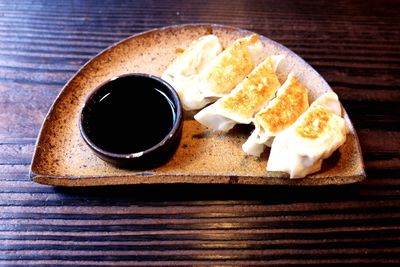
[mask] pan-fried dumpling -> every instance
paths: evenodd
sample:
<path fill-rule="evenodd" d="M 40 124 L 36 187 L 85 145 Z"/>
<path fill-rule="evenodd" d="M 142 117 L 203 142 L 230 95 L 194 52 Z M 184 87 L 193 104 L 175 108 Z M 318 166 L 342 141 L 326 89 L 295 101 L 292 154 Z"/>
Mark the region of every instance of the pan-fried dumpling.
<path fill-rule="evenodd" d="M 290 173 L 290 178 L 300 178 L 304 177 L 308 174 L 316 172 L 321 169 L 322 161 L 328 157 L 345 142 L 347 131 L 345 120 L 341 117 L 342 111 L 340 103 L 336 94 L 332 92 L 323 95 L 314 102 L 306 112 L 302 114 L 294 124 L 284 131 L 276 136 L 273 142 L 267 165 L 267 171 L 278 171 Z"/>
<path fill-rule="evenodd" d="M 223 51 L 209 64 L 203 69 L 192 84 L 193 88 L 189 93 L 183 95 L 182 100 L 183 106 L 188 110 L 194 110 L 199 109 L 211 102 L 230 93 L 234 87 L 242 81 L 262 59 L 264 55 L 264 50 L 262 42 L 259 39 L 258 35 L 254 34 L 253 35 L 243 38 L 237 40 Z"/>
<path fill-rule="evenodd" d="M 194 89 L 193 84 L 195 84 L 194 79 L 205 67 L 208 64 L 222 51 L 222 46 L 217 36 L 213 35 L 206 35 L 192 42 L 186 50 L 175 58 L 173 62 L 169 65 L 162 75 L 161 78 L 171 84 L 175 89 L 181 98 L 183 98 L 185 94 L 190 94 Z"/>
<path fill-rule="evenodd" d="M 236 123 L 247 124 L 251 123 L 254 115 L 257 112 L 270 100 L 274 97 L 277 90 L 280 86 L 280 83 L 276 74 L 275 71 L 279 63 L 283 58 L 285 56 L 279 55 L 269 57 L 261 63 L 240 83 L 227 95 L 217 100 L 216 102 L 200 111 L 199 113 L 194 116 L 195 119 L 204 125 L 214 130 L 227 131 L 231 129 Z"/>
<path fill-rule="evenodd" d="M 276 98 L 269 102 L 267 106 L 257 113 L 254 118 L 255 129 L 246 142 L 242 146 L 243 151 L 247 154 L 258 156 L 263 152 L 265 145 L 270 146 L 273 138 L 279 133 L 294 123 L 301 114 L 306 111 L 309 106 L 308 99 L 308 91 L 296 78 L 293 74 L 289 74 L 288 78 L 278 91 Z"/>

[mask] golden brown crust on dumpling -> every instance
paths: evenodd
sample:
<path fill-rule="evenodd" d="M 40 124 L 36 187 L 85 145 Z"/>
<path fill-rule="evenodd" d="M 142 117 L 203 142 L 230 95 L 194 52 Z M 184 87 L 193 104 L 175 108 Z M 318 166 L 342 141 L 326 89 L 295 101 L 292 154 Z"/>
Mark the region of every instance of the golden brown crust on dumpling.
<path fill-rule="evenodd" d="M 212 82 L 216 85 L 214 89 L 216 94 L 226 94 L 230 92 L 239 82 L 243 80 L 244 76 L 248 74 L 254 67 L 254 65 L 248 46 L 258 41 L 259 39 L 258 35 L 252 35 L 252 36 L 236 40 L 234 43 L 221 53 L 220 58 L 209 72 L 205 79 Z"/>
<path fill-rule="evenodd" d="M 236 113 L 245 118 L 251 118 L 265 103 L 265 101 L 271 99 L 280 85 L 280 83 L 273 69 L 272 59 L 270 58 L 262 63 L 256 70 L 252 72 L 242 81 L 240 90 L 237 91 L 225 99 L 221 103 L 221 107 L 228 112 Z"/>
<path fill-rule="evenodd" d="M 308 102 L 307 89 L 293 76 L 291 83 L 284 93 L 278 97 L 275 101 L 274 105 L 267 109 L 258 113 L 255 117 L 258 122 L 271 132 L 279 132 L 283 130 L 293 124 L 297 119 L 308 107 Z"/>
<path fill-rule="evenodd" d="M 315 107 L 312 111 L 308 112 L 304 117 L 301 124 L 297 126 L 295 130 L 297 134 L 304 138 L 311 139 L 315 139 L 319 137 L 323 132 L 329 130 L 329 121 L 333 114 L 326 109 L 321 107 Z"/>

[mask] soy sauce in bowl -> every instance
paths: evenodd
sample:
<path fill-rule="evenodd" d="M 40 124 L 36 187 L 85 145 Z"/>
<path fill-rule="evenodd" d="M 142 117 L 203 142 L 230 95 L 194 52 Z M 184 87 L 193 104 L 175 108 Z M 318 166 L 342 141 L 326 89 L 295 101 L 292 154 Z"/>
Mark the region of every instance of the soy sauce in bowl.
<path fill-rule="evenodd" d="M 88 145 L 103 159 L 120 166 L 146 167 L 153 164 L 157 165 L 171 156 L 180 140 L 182 113 L 178 96 L 171 86 L 159 78 L 144 74 L 131 74 L 115 78 L 99 86 L 88 98 L 81 112 L 81 134 Z"/>
<path fill-rule="evenodd" d="M 132 85 L 126 79 L 123 79 L 112 82 L 104 88 L 102 93 L 97 95 L 87 115 L 87 121 L 85 129 L 88 136 L 94 144 L 112 153 L 136 153 L 147 149 L 159 143 L 168 133 L 172 129 L 176 116 L 173 103 L 163 92 L 156 88 L 145 88 L 139 83 L 136 88 L 132 88 Z M 151 98 L 151 103 L 145 100 Z"/>

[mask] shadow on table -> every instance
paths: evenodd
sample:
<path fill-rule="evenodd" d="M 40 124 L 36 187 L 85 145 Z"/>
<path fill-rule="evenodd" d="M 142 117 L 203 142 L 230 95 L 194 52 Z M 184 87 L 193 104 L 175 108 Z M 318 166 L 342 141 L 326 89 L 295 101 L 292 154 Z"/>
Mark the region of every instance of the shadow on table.
<path fill-rule="evenodd" d="M 326 201 L 339 201 L 357 199 L 360 191 L 360 184 L 335 186 L 313 187 L 266 186 L 240 185 L 197 185 L 179 184 L 177 185 L 141 185 L 119 186 L 96 187 L 74 188 L 55 188 L 55 192 L 74 197 L 81 197 L 87 200 L 94 199 L 101 202 L 123 201 L 126 203 L 140 201 L 160 202 L 167 201 L 204 201 L 233 200 L 250 200 L 271 203 L 285 203 L 307 201 L 315 202 Z"/>

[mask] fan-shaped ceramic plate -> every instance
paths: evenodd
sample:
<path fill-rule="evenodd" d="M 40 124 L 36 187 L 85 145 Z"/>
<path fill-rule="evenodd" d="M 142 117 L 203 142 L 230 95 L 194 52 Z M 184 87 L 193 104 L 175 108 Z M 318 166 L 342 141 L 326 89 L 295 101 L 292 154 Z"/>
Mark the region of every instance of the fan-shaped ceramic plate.
<path fill-rule="evenodd" d="M 266 163 L 269 151 L 265 152 L 260 159 L 245 155 L 240 148 L 250 133 L 251 127 L 239 126 L 227 134 L 223 134 L 211 132 L 194 120 L 190 113 L 185 115 L 182 141 L 176 153 L 168 163 L 158 168 L 144 171 L 118 169 L 106 163 L 94 155 L 81 138 L 78 125 L 78 117 L 79 111 L 87 95 L 98 85 L 114 76 L 129 73 L 147 73 L 159 76 L 170 62 L 175 58 L 179 49 L 185 48 L 194 40 L 204 35 L 212 33 L 218 36 L 225 47 L 238 38 L 251 34 L 253 32 L 220 25 L 181 25 L 152 30 L 130 37 L 110 47 L 92 59 L 66 84 L 48 113 L 41 130 L 37 143 L 31 168 L 31 176 L 34 181 L 45 184 L 64 186 L 82 186 L 124 184 L 155 184 L 178 183 L 209 184 L 227 184 L 232 183 L 261 185 L 265 184 L 276 185 L 311 185 L 344 184 L 358 182 L 365 178 L 361 152 L 356 133 L 346 113 L 345 116 L 346 122 L 350 131 L 345 144 L 325 162 L 321 171 L 303 179 L 290 180 L 286 174 L 266 171 Z M 282 82 L 291 70 L 298 76 L 299 80 L 309 88 L 311 101 L 323 93 L 331 90 L 328 84 L 311 66 L 290 50 L 266 37 L 262 37 L 267 55 L 284 54 L 286 57 L 277 72 Z"/>

